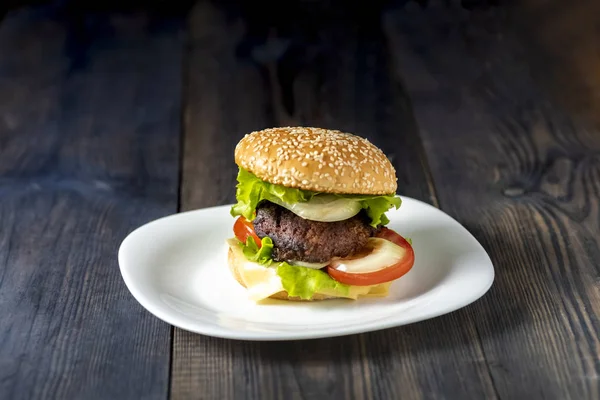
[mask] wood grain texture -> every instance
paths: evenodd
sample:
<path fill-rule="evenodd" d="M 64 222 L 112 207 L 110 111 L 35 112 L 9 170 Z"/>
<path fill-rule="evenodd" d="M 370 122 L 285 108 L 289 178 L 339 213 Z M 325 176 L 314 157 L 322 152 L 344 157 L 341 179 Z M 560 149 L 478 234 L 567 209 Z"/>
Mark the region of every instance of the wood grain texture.
<path fill-rule="evenodd" d="M 580 0 L 576 2 L 565 2 L 558 0 L 528 0 L 520 2 L 518 7 L 507 9 L 512 26 L 517 29 L 519 38 L 527 51 L 534 55 L 528 58 L 528 63 L 535 72 L 532 77 L 549 97 L 572 116 L 582 120 L 596 129 L 600 129 L 600 76 L 600 65 L 600 25 L 598 24 L 600 12 L 600 2 L 593 0 Z"/>
<path fill-rule="evenodd" d="M 248 8 L 224 8 L 202 1 L 190 18 L 192 41 L 186 113 L 184 172 L 182 186 L 182 209 L 186 210 L 233 202 L 236 168 L 233 159 L 233 150 L 237 141 L 248 131 L 274 125 L 301 124 L 338 128 L 355 132 L 368 137 L 385 150 L 398 170 L 400 193 L 435 203 L 409 105 L 394 75 L 385 47 L 386 39 L 377 27 L 379 9 L 366 14 L 364 9 L 318 7 L 314 4 L 290 12 L 303 22 L 293 26 L 281 14 L 253 14 L 252 9 L 261 10 L 256 4 Z M 302 399 L 311 398 L 368 399 L 495 398 L 496 394 L 474 324 L 473 307 L 447 316 L 402 328 L 332 339 L 262 343 L 225 340 L 202 336 L 175 328 L 171 395 L 173 399 Z M 265 24 L 275 27 L 269 33 L 261 30 Z"/>
<path fill-rule="evenodd" d="M 117 265 L 117 249 L 124 236 L 144 222 L 177 211 L 182 39 L 179 21 L 155 22 L 145 14 L 113 15 L 88 14 L 79 19 L 65 19 L 61 8 L 49 7 L 17 10 L 8 14 L 0 27 L 0 220 L 0 317 L 0 399 L 106 399 L 129 398 L 164 399 L 168 393 L 170 327 L 144 310 L 127 291 Z"/>
<path fill-rule="evenodd" d="M 599 399 L 600 345 L 599 225 L 600 199 L 600 132 L 584 125 L 550 100 L 547 90 L 536 79 L 540 63 L 531 47 L 535 42 L 520 36 L 523 32 L 513 28 L 509 9 L 492 8 L 468 12 L 454 3 L 431 2 L 425 9 L 413 4 L 390 11 L 385 20 L 397 66 L 410 93 L 442 208 L 463 223 L 482 243 L 489 252 L 496 267 L 496 280 L 489 294 L 474 305 L 475 327 L 483 342 L 483 348 L 498 395 L 505 399 Z M 554 51 L 568 60 L 569 49 L 555 47 Z M 565 91 L 564 96 L 587 96 L 585 92 Z M 597 41 L 599 37 L 582 35 L 581 40 Z M 580 99 L 574 98 L 565 101 L 575 105 Z"/>

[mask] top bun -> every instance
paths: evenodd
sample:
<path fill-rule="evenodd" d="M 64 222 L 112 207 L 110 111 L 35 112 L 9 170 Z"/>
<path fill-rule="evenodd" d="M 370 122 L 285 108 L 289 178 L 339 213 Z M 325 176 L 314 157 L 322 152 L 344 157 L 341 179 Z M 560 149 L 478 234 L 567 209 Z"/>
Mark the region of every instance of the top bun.
<path fill-rule="evenodd" d="M 245 135 L 235 148 L 235 161 L 238 166 L 252 173 L 263 181 L 288 187 L 318 192 L 344 194 L 387 195 L 396 193 L 397 187 L 397 180 L 394 167 L 382 151 L 366 139 L 355 135 L 334 130 L 306 127 L 281 127 L 256 131 Z"/>

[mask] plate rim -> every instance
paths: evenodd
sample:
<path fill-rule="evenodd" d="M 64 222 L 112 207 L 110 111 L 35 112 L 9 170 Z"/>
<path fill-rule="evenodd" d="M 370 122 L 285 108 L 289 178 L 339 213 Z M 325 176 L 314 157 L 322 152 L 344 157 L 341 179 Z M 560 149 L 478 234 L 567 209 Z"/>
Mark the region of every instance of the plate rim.
<path fill-rule="evenodd" d="M 148 312 L 155 317 L 172 326 L 194 333 L 224 339 L 251 341 L 275 341 L 306 340 L 338 337 L 385 330 L 436 318 L 448 314 L 452 313 L 473 303 L 480 299 L 489 291 L 495 280 L 495 269 L 492 261 L 487 251 L 472 233 L 458 221 L 443 210 L 424 201 L 407 196 L 398 195 L 403 201 L 407 199 L 436 212 L 441 212 L 455 224 L 459 225 L 474 241 L 481 250 L 487 259 L 486 267 L 489 271 L 489 277 L 485 285 L 470 298 L 456 303 L 450 307 L 442 309 L 436 309 L 432 312 L 421 313 L 405 320 L 392 319 L 388 321 L 377 319 L 365 324 L 358 324 L 330 332 L 326 329 L 321 328 L 317 331 L 306 330 L 269 332 L 236 330 L 222 327 L 217 324 L 191 323 L 180 323 L 181 319 L 154 306 L 145 294 L 140 290 L 127 270 L 124 254 L 130 241 L 142 230 L 166 220 L 217 209 L 229 208 L 234 204 L 224 204 L 183 211 L 163 216 L 147 222 L 130 231 L 121 242 L 118 249 L 117 256 L 120 273 L 127 288 L 136 301 Z"/>

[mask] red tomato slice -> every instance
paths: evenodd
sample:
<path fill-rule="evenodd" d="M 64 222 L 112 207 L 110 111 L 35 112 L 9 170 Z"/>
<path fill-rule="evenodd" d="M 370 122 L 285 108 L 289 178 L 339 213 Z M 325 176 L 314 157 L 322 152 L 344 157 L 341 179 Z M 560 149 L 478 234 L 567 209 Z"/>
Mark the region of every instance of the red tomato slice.
<path fill-rule="evenodd" d="M 336 266 L 342 263 L 333 263 L 327 266 L 327 273 L 334 279 L 345 284 L 357 286 L 366 286 L 379 284 L 391 281 L 399 278 L 408 272 L 412 267 L 414 263 L 414 251 L 412 247 L 403 237 L 392 230 L 387 228 L 382 228 L 377 237 L 387 240 L 405 249 L 405 256 L 399 261 L 393 265 L 385 266 L 381 269 L 373 272 L 359 273 L 350 273 L 338 270 Z"/>
<path fill-rule="evenodd" d="M 382 228 L 381 228 L 377 236 L 378 237 L 392 242 L 402 247 L 411 247 L 411 245 L 400 235 L 394 231 L 388 228 L 384 227 Z"/>
<path fill-rule="evenodd" d="M 233 228 L 236 238 L 246 244 L 248 237 L 252 237 L 259 248 L 261 247 L 261 241 L 255 232 L 253 224 L 242 216 L 240 216 L 235 222 Z"/>

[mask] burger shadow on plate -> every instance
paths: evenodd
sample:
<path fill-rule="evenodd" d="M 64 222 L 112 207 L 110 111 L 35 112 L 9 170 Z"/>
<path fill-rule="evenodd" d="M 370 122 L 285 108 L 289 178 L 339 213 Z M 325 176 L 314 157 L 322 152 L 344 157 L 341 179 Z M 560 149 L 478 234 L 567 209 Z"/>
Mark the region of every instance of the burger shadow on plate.
<path fill-rule="evenodd" d="M 408 358 L 417 358 L 426 353 L 432 360 L 447 367 L 461 362 L 481 363 L 480 342 L 487 342 L 504 337 L 507 332 L 518 330 L 529 318 L 518 300 L 522 295 L 517 286 L 510 284 L 510 279 L 505 278 L 523 266 L 510 263 L 507 254 L 511 252 L 525 251 L 526 242 L 506 239 L 512 237 L 499 231 L 499 227 L 494 227 L 494 233 L 480 230 L 476 227 L 467 227 L 484 247 L 492 259 L 496 272 L 495 281 L 490 290 L 482 298 L 459 310 L 434 318 L 398 327 L 360 334 L 326 338 L 295 341 L 259 342 L 229 341 L 233 347 L 241 347 L 232 354 L 244 354 L 240 349 L 253 345 L 260 362 L 278 366 L 288 365 L 295 366 L 313 363 L 330 365 L 339 362 L 358 362 L 365 359 L 377 360 L 377 368 L 390 368 Z M 408 229 L 400 231 L 413 239 L 416 254 L 421 240 L 426 243 L 443 238 L 446 232 L 433 230 L 412 231 Z M 431 274 L 422 286 L 421 290 L 431 289 L 445 279 L 450 271 L 441 269 L 437 273 Z M 339 307 L 340 302 L 353 302 L 350 300 L 332 300 L 310 304 L 315 307 Z M 412 298 L 413 293 L 402 298 Z M 289 304 L 293 307 L 300 304 Z"/>

